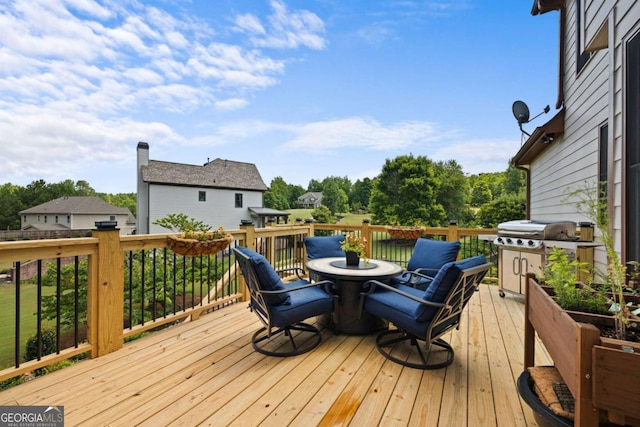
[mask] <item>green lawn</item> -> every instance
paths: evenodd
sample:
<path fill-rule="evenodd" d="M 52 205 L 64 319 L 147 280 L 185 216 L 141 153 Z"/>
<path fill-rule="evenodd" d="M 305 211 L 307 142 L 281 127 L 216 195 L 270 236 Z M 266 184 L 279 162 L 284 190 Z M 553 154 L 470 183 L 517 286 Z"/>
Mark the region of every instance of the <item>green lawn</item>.
<path fill-rule="evenodd" d="M 371 214 L 359 214 L 345 213 L 339 215 L 343 217 L 338 223 L 340 224 L 351 225 L 360 225 L 363 219 L 367 218 L 371 218 Z M 293 222 L 298 218 L 302 218 L 304 220 L 312 217 L 311 213 L 313 212 L 313 209 L 291 209 L 287 211 L 291 213 L 288 221 Z"/>
<path fill-rule="evenodd" d="M 15 308 L 15 286 L 11 284 L 6 285 L 0 285 L 0 370 L 14 364 L 15 324 L 14 318 Z M 24 351 L 27 339 L 36 334 L 36 324 L 37 320 L 34 314 L 37 310 L 37 285 L 23 284 L 20 289 L 20 326 L 21 358 L 24 354 Z M 55 287 L 43 287 L 43 295 L 50 295 L 55 293 Z"/>

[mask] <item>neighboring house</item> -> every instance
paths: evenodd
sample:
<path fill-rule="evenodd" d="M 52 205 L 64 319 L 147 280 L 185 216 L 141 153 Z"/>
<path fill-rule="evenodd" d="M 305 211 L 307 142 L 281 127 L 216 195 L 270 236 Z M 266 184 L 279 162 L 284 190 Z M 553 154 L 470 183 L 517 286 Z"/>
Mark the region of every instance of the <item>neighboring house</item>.
<path fill-rule="evenodd" d="M 302 208 L 311 209 L 315 209 L 321 206 L 322 202 L 322 192 L 308 192 L 298 197 L 298 201 L 301 207 Z"/>
<path fill-rule="evenodd" d="M 215 229 L 222 225 L 225 229 L 238 229 L 242 221 L 251 221 L 261 228 L 270 217 L 288 217 L 289 213 L 263 209 L 263 193 L 268 190 L 255 164 L 219 159 L 208 161 L 203 165 L 193 165 L 151 160 L 149 158 L 149 144 L 140 141 L 137 147 L 137 230 L 138 234 L 163 233 L 169 231 L 152 223 L 169 214 L 183 213 L 191 218 L 201 221 Z"/>
<path fill-rule="evenodd" d="M 560 48 L 558 96 L 555 117 L 535 130 L 513 159 L 514 165 L 527 171 L 527 217 L 542 220 L 569 219 L 576 221 L 586 220 L 573 205 L 565 200 L 567 187 L 576 189 L 606 181 L 609 215 L 616 248 L 623 261 L 640 260 L 640 149 L 640 2 L 607 0 L 536 0 L 533 5 L 532 14 L 558 13 L 560 22 Z M 604 250 L 600 247 L 596 253 L 598 267 L 602 269 L 606 260 Z M 536 67 L 545 66 L 531 58 Z"/>
<path fill-rule="evenodd" d="M 112 206 L 100 198 L 91 196 L 72 196 L 58 198 L 20 212 L 22 230 L 65 230 L 96 229 L 95 221 L 116 221 L 121 235 L 132 234 L 135 228 L 135 219 L 129 209 L 125 208 Z"/>

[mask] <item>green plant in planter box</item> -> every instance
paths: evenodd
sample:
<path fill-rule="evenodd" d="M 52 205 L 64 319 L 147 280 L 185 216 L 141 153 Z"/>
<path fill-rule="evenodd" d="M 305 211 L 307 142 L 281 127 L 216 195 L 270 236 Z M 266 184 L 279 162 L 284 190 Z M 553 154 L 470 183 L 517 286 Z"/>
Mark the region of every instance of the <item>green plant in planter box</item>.
<path fill-rule="evenodd" d="M 605 191 L 606 182 L 602 182 L 595 186 L 590 186 L 585 182 L 582 189 L 570 189 L 568 195 L 563 201 L 569 199 L 578 200 L 574 202 L 577 209 L 595 223 L 600 233 L 599 239 L 605 247 L 607 258 L 607 270 L 606 274 L 607 284 L 610 288 L 613 296 L 613 301 L 616 308 L 614 315 L 616 323 L 616 334 L 618 339 L 626 339 L 626 329 L 629 324 L 631 313 L 624 299 L 624 293 L 627 270 L 625 266 L 621 261 L 619 255 L 615 249 L 613 236 L 609 221 L 607 199 Z"/>
<path fill-rule="evenodd" d="M 570 260 L 567 252 L 554 246 L 553 248 L 547 255 L 547 264 L 544 270 L 544 283 L 554 288 L 556 302 L 564 309 L 567 310 L 580 311 L 592 313 L 607 313 L 609 305 L 608 298 L 602 292 L 594 291 L 588 284 L 578 285 L 578 274 L 588 272 L 588 264 L 575 260 Z"/>

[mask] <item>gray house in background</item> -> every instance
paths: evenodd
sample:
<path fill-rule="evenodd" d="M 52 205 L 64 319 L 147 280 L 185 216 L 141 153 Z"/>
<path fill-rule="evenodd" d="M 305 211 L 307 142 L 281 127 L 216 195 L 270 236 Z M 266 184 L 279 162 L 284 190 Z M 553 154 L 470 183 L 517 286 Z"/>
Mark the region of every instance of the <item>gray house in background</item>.
<path fill-rule="evenodd" d="M 323 195 L 322 192 L 308 192 L 298 197 L 298 201 L 301 207 L 307 209 L 315 209 L 322 205 L 322 199 Z"/>
<path fill-rule="evenodd" d="M 135 228 L 135 219 L 130 210 L 126 208 L 113 206 L 98 197 L 88 196 L 60 197 L 50 201 L 27 209 L 20 212 L 22 230 L 70 230 L 95 229 L 95 221 L 116 221 L 121 235 L 132 234 Z"/>
<path fill-rule="evenodd" d="M 264 225 L 268 217 L 288 217 L 288 213 L 263 208 L 263 193 L 268 190 L 255 164 L 227 160 L 219 158 L 201 165 L 192 165 L 152 160 L 149 159 L 149 143 L 139 142 L 137 148 L 137 230 L 138 234 L 165 233 L 169 231 L 152 223 L 168 215 L 181 213 L 210 225 L 214 229 L 222 226 L 226 229 L 237 229 L 242 221 L 252 221 L 259 227 Z"/>

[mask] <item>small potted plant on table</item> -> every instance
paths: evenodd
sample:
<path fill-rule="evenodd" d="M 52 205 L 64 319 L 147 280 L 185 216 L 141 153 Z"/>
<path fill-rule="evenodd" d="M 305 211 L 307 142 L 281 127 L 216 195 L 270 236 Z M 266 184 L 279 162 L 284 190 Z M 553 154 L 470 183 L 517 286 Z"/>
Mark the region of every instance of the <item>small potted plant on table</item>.
<path fill-rule="evenodd" d="M 345 251 L 346 257 L 346 264 L 352 266 L 357 266 L 360 262 L 360 258 L 365 256 L 366 252 L 366 242 L 367 242 L 365 237 L 359 237 L 352 233 L 345 235 L 345 240 L 341 242 L 341 249 Z"/>

